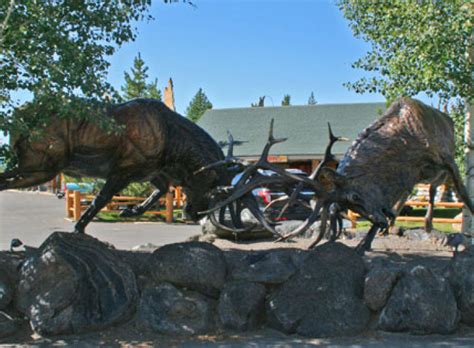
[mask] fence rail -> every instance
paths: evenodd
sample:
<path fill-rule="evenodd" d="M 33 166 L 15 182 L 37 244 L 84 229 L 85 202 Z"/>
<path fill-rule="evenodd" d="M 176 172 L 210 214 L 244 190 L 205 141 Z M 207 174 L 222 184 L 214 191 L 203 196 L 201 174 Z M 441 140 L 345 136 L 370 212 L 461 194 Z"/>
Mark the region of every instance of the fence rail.
<path fill-rule="evenodd" d="M 67 190 L 65 195 L 66 203 L 66 216 L 76 222 L 80 217 L 82 213 L 96 197 L 92 195 L 81 194 L 81 192 L 77 190 Z M 175 208 L 177 209 L 182 208 L 185 200 L 181 187 L 177 187 L 171 190 L 163 197 L 159 199 L 160 205 L 165 205 L 165 209 L 157 211 L 146 211 L 145 214 L 152 215 L 165 215 L 165 221 L 169 223 L 173 222 L 173 213 Z M 114 212 L 118 212 L 122 211 L 117 207 L 136 205 L 146 200 L 146 197 L 114 196 L 112 199 L 101 211 Z"/>
<path fill-rule="evenodd" d="M 397 216 L 396 221 L 419 222 L 424 222 L 426 217 L 422 216 Z M 463 208 L 464 204 L 456 202 L 435 202 L 434 205 L 435 207 L 454 208 Z M 433 218 L 433 223 L 462 223 L 462 218 Z M 421 207 L 429 206 L 429 202 L 423 201 L 407 201 L 404 206 Z M 353 229 L 357 227 L 357 220 L 360 216 L 355 212 L 349 211 L 348 216 L 351 221 Z"/>

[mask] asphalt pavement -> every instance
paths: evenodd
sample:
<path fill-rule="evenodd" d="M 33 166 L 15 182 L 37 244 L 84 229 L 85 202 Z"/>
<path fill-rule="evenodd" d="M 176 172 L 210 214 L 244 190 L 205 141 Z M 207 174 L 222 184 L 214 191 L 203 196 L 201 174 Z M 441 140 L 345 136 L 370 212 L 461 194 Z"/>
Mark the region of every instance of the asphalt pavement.
<path fill-rule="evenodd" d="M 2 191 L 0 195 L 0 250 L 9 249 L 10 241 L 14 238 L 19 238 L 26 245 L 37 247 L 54 231 L 73 231 L 74 222 L 65 219 L 66 213 L 65 200 L 57 198 L 53 195 L 44 193 L 12 191 Z M 156 222 L 117 223 L 91 222 L 86 229 L 86 233 L 112 244 L 119 249 L 130 249 L 135 246 L 150 243 L 157 246 L 183 241 L 201 232 L 201 226 L 197 225 L 171 224 Z"/>

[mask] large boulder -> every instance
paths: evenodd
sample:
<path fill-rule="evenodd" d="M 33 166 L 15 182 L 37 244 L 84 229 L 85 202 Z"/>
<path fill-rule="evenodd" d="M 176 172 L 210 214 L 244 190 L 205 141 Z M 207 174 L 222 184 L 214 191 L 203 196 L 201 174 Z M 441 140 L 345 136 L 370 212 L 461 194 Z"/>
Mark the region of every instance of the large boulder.
<path fill-rule="evenodd" d="M 19 273 L 21 266 L 25 260 L 25 253 L 23 252 L 14 253 L 5 251 L 0 251 L 0 270 L 6 273 L 12 282 L 15 283 L 18 281 Z"/>
<path fill-rule="evenodd" d="M 55 232 L 40 247 L 36 256 L 26 261 L 21 270 L 17 296 L 17 308 L 29 318 L 33 329 L 42 334 L 51 335 L 86 332 L 100 329 L 110 326 L 128 319 L 135 310 L 138 297 L 138 293 L 135 276 L 129 266 L 119 260 L 108 246 L 94 238 L 84 234 L 66 233 Z"/>
<path fill-rule="evenodd" d="M 0 269 L 0 310 L 3 310 L 9 305 L 13 298 L 14 290 L 13 283 L 10 277 L 3 269 Z"/>
<path fill-rule="evenodd" d="M 2 338 L 10 336 L 16 333 L 19 329 L 19 325 L 17 321 L 13 318 L 6 314 L 7 313 L 0 312 L 0 338 Z"/>
<path fill-rule="evenodd" d="M 386 306 L 380 314 L 378 322 L 378 327 L 383 330 L 396 332 L 405 331 L 418 334 L 448 334 L 453 332 L 457 327 L 459 320 L 459 312 L 457 308 L 455 297 L 447 280 L 430 269 L 422 266 L 416 266 L 402 276 L 393 290 Z"/>
<path fill-rule="evenodd" d="M 19 275 L 19 270 L 21 266 L 25 259 L 24 253 L 13 253 L 5 251 L 0 251 L 0 310 L 4 310 L 9 306 L 12 301 L 14 294 L 16 290 L 16 285 L 18 281 Z"/>
<path fill-rule="evenodd" d="M 260 323 L 264 313 L 265 296 L 266 292 L 265 286 L 257 283 L 247 282 L 230 282 L 225 285 L 218 302 L 218 313 L 220 321 L 224 328 L 239 330 L 255 329 Z"/>
<path fill-rule="evenodd" d="M 452 286 L 461 314 L 461 321 L 470 326 L 474 326 L 474 250 L 471 249 L 469 252 L 458 253 L 452 260 L 445 273 L 446 276 Z"/>
<path fill-rule="evenodd" d="M 160 248 L 153 253 L 149 264 L 151 275 L 157 283 L 164 282 L 168 282 L 176 286 L 195 290 L 212 297 L 217 298 L 224 284 L 226 275 L 226 265 L 222 250 L 209 243 L 197 242 L 186 242 L 166 245 Z"/>
<path fill-rule="evenodd" d="M 298 270 L 307 254 L 307 252 L 295 249 L 270 249 L 272 250 L 246 251 L 236 251 L 232 250 L 225 253 L 225 257 L 228 265 L 228 277 L 230 280 L 239 281 L 256 282 L 269 285 L 282 283 L 289 279 Z"/>
<path fill-rule="evenodd" d="M 141 329 L 169 335 L 191 335 L 207 333 L 211 332 L 215 326 L 215 301 L 209 299 L 197 292 L 181 290 L 168 283 L 163 283 L 155 287 L 146 288 L 142 295 L 138 309 L 136 325 Z"/>
<path fill-rule="evenodd" d="M 326 243 L 308 254 L 300 270 L 269 297 L 267 301 L 267 316 L 270 326 L 289 334 L 294 333 L 310 337 L 325 337 L 357 334 L 364 330 L 368 324 L 370 312 L 362 301 L 365 270 L 364 264 L 361 257 L 350 248 L 340 243 Z"/>
<path fill-rule="evenodd" d="M 375 267 L 368 272 L 365 279 L 364 294 L 364 302 L 372 311 L 377 312 L 381 310 L 385 305 L 396 283 L 400 276 L 401 270 L 398 268 L 385 265 L 383 266 Z"/>

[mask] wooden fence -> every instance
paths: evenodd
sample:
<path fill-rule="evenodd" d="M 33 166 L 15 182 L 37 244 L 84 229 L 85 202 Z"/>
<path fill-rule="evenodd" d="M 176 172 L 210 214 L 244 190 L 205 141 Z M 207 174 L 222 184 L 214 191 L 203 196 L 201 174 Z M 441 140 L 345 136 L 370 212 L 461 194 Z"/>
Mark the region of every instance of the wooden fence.
<path fill-rule="evenodd" d="M 160 206 L 165 206 L 165 209 L 157 211 L 146 211 L 145 214 L 154 215 L 161 215 L 165 216 L 165 220 L 169 223 L 173 222 L 173 213 L 175 208 L 178 209 L 182 208 L 185 200 L 181 187 L 177 187 L 170 190 L 165 196 L 160 199 Z M 82 213 L 95 198 L 95 196 L 82 194 L 77 190 L 67 190 L 65 195 L 66 203 L 66 216 L 76 222 L 80 217 Z M 144 201 L 147 197 L 114 196 L 110 202 L 101 210 L 108 212 L 120 212 L 120 207 L 125 207 L 137 205 Z"/>
<path fill-rule="evenodd" d="M 434 205 L 435 207 L 454 208 L 463 208 L 464 204 L 455 202 L 435 202 Z M 424 222 L 425 218 L 424 216 L 397 216 L 397 221 L 423 222 Z M 433 218 L 433 223 L 462 223 L 462 218 Z M 429 205 L 429 202 L 421 201 L 407 201 L 404 206 L 421 207 L 425 207 Z M 348 215 L 352 223 L 352 227 L 356 228 L 357 224 L 358 214 L 351 211 L 350 210 Z"/>

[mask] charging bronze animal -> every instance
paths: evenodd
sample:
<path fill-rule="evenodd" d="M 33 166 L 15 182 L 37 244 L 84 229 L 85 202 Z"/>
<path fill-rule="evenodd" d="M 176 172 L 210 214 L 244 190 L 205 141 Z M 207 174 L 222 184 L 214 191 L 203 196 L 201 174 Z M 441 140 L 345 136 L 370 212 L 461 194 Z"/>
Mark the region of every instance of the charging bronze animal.
<path fill-rule="evenodd" d="M 61 172 L 74 176 L 86 176 L 104 178 L 106 182 L 103 188 L 75 225 L 75 231 L 82 233 L 86 226 L 101 209 L 110 201 L 112 197 L 132 182 L 149 181 L 159 189 L 149 199 L 148 204 L 167 191 L 168 184 L 181 185 L 187 197 L 186 214 L 196 221 L 200 218 L 198 212 L 208 209 L 212 197 L 216 188 L 230 185 L 231 179 L 242 167 L 237 160 L 225 161 L 225 157 L 219 145 L 202 129 L 185 118 L 167 108 L 163 103 L 155 100 L 138 99 L 126 103 L 110 106 L 108 113 L 125 130 L 118 134 L 110 134 L 102 130 L 94 122 L 76 120 L 52 119 L 50 123 L 44 130 L 45 136 L 37 141 L 23 135 L 14 141 L 13 146 L 18 158 L 18 165 L 15 169 L 0 174 L 0 190 L 29 187 L 47 182 Z M 238 201 L 239 212 L 230 208 L 234 226 L 226 223 L 227 228 L 238 230 L 243 228 L 239 213 L 243 206 L 249 205 L 252 212 L 262 224 L 268 225 L 249 195 Z M 138 214 L 148 207 L 147 203 L 126 214 Z M 207 167 L 216 161 L 223 165 Z M 209 168 L 206 172 L 198 171 L 203 167 Z"/>
<path fill-rule="evenodd" d="M 307 220 L 289 235 L 293 236 L 302 233 L 321 217 L 322 212 L 332 211 L 331 226 L 334 234 L 339 213 L 344 210 L 351 209 L 369 220 L 373 224 L 364 240 L 358 245 L 357 250 L 362 254 L 371 248 L 372 240 L 378 231 L 385 228 L 395 219 L 396 213 L 393 208 L 397 202 L 406 199 L 406 193 L 411 191 L 417 183 L 425 182 L 439 184 L 447 175 L 451 178 L 459 196 L 472 213 L 474 210 L 466 189 L 462 182 L 454 157 L 455 150 L 453 121 L 445 114 L 416 100 L 408 98 L 402 98 L 392 104 L 382 117 L 377 120 L 360 134 L 347 151 L 336 170 L 321 166 L 312 175 L 313 188 L 318 199 L 315 208 Z M 223 204 L 227 204 L 247 193 L 255 187 L 253 181 L 236 187 L 232 195 L 214 208 L 220 208 Z M 332 144 L 338 139 L 332 135 L 323 163 L 330 158 Z M 322 174 L 331 188 L 325 188 L 321 183 Z M 255 170 L 259 169 L 259 163 L 255 163 Z"/>

